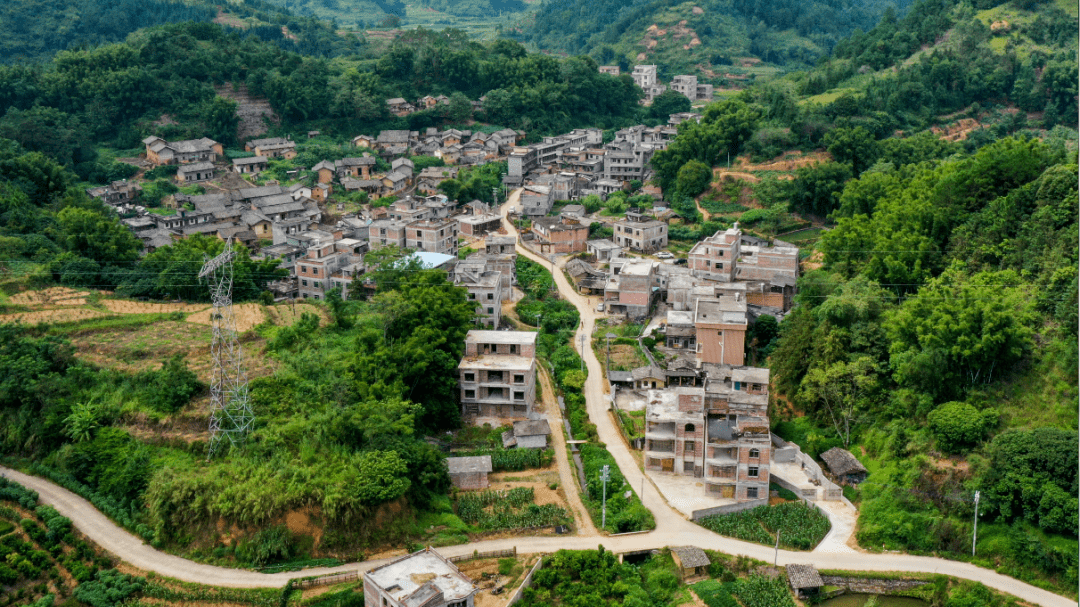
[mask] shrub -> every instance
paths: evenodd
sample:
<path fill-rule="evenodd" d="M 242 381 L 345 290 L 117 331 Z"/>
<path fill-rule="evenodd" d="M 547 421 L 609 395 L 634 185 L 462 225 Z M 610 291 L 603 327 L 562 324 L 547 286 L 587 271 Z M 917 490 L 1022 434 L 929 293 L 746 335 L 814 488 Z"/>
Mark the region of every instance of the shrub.
<path fill-rule="evenodd" d="M 243 560 L 257 566 L 288 560 L 293 554 L 293 537 L 287 527 L 279 525 L 262 530 L 257 533 L 248 540 L 242 543 L 237 550 L 237 556 Z"/>
<path fill-rule="evenodd" d="M 927 418 L 930 428 L 942 449 L 953 454 L 976 444 L 985 438 L 986 433 L 998 424 L 998 415 L 995 409 L 987 409 L 981 412 L 968 402 L 946 402 L 930 412 Z"/>

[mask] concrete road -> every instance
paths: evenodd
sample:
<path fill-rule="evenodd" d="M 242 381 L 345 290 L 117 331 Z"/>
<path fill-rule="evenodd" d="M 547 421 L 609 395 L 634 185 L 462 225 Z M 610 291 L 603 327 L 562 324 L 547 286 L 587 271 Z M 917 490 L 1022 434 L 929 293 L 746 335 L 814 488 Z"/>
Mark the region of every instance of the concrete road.
<path fill-rule="evenodd" d="M 820 568 L 858 570 L 938 573 L 976 581 L 1029 602 L 1048 607 L 1074 607 L 1077 602 L 989 570 L 966 563 L 936 558 L 899 554 L 872 554 L 843 550 L 820 549 L 812 553 L 784 551 L 720 536 L 686 520 L 668 506 L 653 485 L 644 482 L 643 502 L 653 513 L 657 523 L 656 531 L 634 535 L 587 537 L 522 537 L 483 541 L 438 549 L 445 555 L 454 556 L 515 547 L 519 553 L 545 553 L 565 549 L 595 549 L 598 544 L 617 552 L 691 545 L 780 564 L 811 563 Z M 46 480 L 0 467 L 0 474 L 38 492 L 41 500 L 72 520 L 75 527 L 103 549 L 137 568 L 180 580 L 224 587 L 282 587 L 288 579 L 345 571 L 368 570 L 386 561 L 374 561 L 285 573 L 266 574 L 201 564 L 155 550 L 112 522 L 84 499 Z M 606 443 L 624 475 L 636 491 L 641 487 L 644 476 L 610 421 L 602 388 L 601 366 L 590 347 L 585 347 L 584 358 L 589 370 L 586 395 L 590 417 L 597 423 L 600 439 Z M 583 322 L 578 331 L 590 336 L 596 319 L 595 309 L 566 282 L 563 272 L 555 272 L 555 279 L 561 294 L 578 308 Z M 550 261 L 519 247 L 518 253 L 550 268 Z M 520 190 L 510 197 L 508 204 L 516 203 Z M 508 225 L 511 235 L 517 233 Z"/>

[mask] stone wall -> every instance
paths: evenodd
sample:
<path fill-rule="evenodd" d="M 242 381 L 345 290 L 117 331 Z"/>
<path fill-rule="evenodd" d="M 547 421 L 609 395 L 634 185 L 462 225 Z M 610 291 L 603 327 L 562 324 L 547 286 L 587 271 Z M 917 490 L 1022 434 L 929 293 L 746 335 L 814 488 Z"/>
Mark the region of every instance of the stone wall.
<path fill-rule="evenodd" d="M 824 584 L 828 586 L 835 586 L 844 588 L 851 592 L 874 594 L 886 594 L 910 590 L 921 586 L 929 582 L 918 580 L 898 580 L 832 576 L 821 576 Z"/>
<path fill-rule="evenodd" d="M 695 521 L 707 516 L 722 514 L 729 514 L 754 508 L 759 506 L 768 505 L 769 501 L 767 495 L 765 498 L 705 509 L 696 510 L 691 513 L 691 520 Z"/>

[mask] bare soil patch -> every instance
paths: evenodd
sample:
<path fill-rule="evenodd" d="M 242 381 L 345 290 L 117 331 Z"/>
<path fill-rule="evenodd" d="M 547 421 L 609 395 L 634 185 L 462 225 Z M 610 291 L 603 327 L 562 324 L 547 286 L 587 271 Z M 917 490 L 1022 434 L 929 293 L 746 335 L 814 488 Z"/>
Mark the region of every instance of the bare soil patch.
<path fill-rule="evenodd" d="M 235 327 L 238 333 L 247 332 L 266 321 L 266 316 L 261 305 L 257 304 L 247 303 L 232 306 L 235 318 Z M 187 317 L 187 322 L 207 325 L 211 325 L 211 319 L 212 309 L 206 309 L 202 311 L 194 313 Z"/>
<path fill-rule="evenodd" d="M 48 289 L 37 291 L 25 291 L 11 296 L 7 299 L 11 304 L 38 307 L 63 306 L 78 306 L 85 305 L 87 292 L 77 290 L 65 287 L 53 287 Z"/>
<path fill-rule="evenodd" d="M 175 312 L 192 313 L 209 308 L 209 304 L 167 303 L 154 303 L 125 300 L 104 300 L 100 303 L 112 312 L 123 314 L 171 313 Z"/>
<path fill-rule="evenodd" d="M 78 321 L 108 315 L 104 312 L 82 308 L 69 308 L 67 309 L 43 310 L 19 313 L 0 315 L 0 323 L 10 323 L 19 322 L 33 325 L 35 324 Z"/>
<path fill-rule="evenodd" d="M 637 353 L 636 347 L 631 345 L 611 345 L 611 358 L 612 368 L 637 368 L 643 364 Z M 606 355 L 606 345 L 601 353 Z"/>
<path fill-rule="evenodd" d="M 325 327 L 330 321 L 329 317 L 322 308 L 311 304 L 279 304 L 273 306 L 265 307 L 264 311 L 271 322 L 279 326 L 290 326 L 298 322 L 304 313 L 309 313 L 314 314 L 320 317 L 320 324 Z"/>
<path fill-rule="evenodd" d="M 947 141 L 956 142 L 965 140 L 971 132 L 982 128 L 982 124 L 971 118 L 963 118 L 955 122 L 944 127 L 935 126 L 931 127 L 931 131 L 941 139 Z"/>

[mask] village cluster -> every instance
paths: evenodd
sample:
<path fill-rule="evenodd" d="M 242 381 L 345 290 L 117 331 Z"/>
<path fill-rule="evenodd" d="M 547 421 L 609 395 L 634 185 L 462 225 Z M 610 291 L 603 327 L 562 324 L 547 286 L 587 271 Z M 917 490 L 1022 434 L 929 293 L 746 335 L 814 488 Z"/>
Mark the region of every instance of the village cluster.
<path fill-rule="evenodd" d="M 545 417 L 536 412 L 536 333 L 503 330 L 502 305 L 514 298 L 517 238 L 503 235 L 501 214 L 479 200 L 460 206 L 441 193 L 438 184 L 457 176 L 462 167 L 506 159 L 505 187 L 520 188 L 519 206 L 509 209 L 510 219 L 529 220 L 520 243 L 541 256 L 570 255 L 565 268 L 580 292 L 597 298 L 597 312 L 643 324 L 662 335 L 659 361 L 643 347 L 650 364 L 628 371 L 608 370 L 613 406 L 645 412 L 644 436 L 635 446 L 643 451 L 645 470 L 654 476 L 695 478 L 706 504 L 755 504 L 767 502 L 770 482 L 784 483 L 807 499 L 839 499 L 839 490 L 809 457 L 770 436 L 768 413 L 769 369 L 744 366 L 748 331 L 761 314 L 781 318 L 791 309 L 799 263 L 799 248 L 779 240 L 767 241 L 742 233 L 737 224 L 695 244 L 683 260 L 666 251 L 671 212 L 663 206 L 661 192 L 649 184 L 651 156 L 671 143 L 682 120 L 700 120 L 700 114 L 680 112 L 658 127 L 635 126 L 617 131 L 607 144 L 600 129 L 580 129 L 522 146 L 523 133 L 508 129 L 488 133 L 454 129 L 417 131 L 392 130 L 352 139 L 357 155 L 293 171 L 294 183 L 256 185 L 244 179 L 267 169 L 269 158 L 296 158 L 296 143 L 288 138 L 255 139 L 244 146 L 254 156 L 225 161 L 222 145 L 209 139 L 170 142 L 155 136 L 144 140 L 149 165 L 177 165 L 176 182 L 213 184 L 213 193 L 174 196 L 172 215 L 141 213 L 123 220 L 151 251 L 197 233 L 246 244 L 257 257 L 277 260 L 290 274 L 269 286 L 276 300 L 323 299 L 330 290 L 340 288 L 343 298 L 373 288 L 364 254 L 389 245 L 410 253 L 423 267 L 444 269 L 453 283 L 465 288 L 476 306 L 478 329 L 468 333 L 459 370 L 462 416 L 470 422 L 518 422 L 504 440 L 508 447 L 545 447 L 550 430 Z M 638 186 L 658 207 L 631 209 L 615 219 L 589 214 L 582 204 L 566 204 L 594 194 L 602 198 Z M 357 213 L 336 215 L 332 225 L 325 223 L 336 189 L 365 192 L 370 197 L 396 196 L 389 206 L 366 205 Z M 449 464 L 459 488 L 484 488 L 490 463 L 468 457 Z M 139 184 L 125 181 L 89 191 L 122 211 L 138 203 Z M 633 77 L 650 97 L 660 93 L 655 66 L 636 66 Z M 712 93 L 680 76 L 670 86 L 695 99 Z M 799 478 L 789 482 L 775 474 L 775 464 L 798 464 Z M 439 157 L 448 165 L 416 171 L 415 156 Z M 613 230 L 613 237 L 589 239 L 590 225 L 600 220 Z M 465 242 L 478 248 L 468 256 L 458 256 Z M 426 98 L 418 102 L 424 107 L 444 101 Z"/>

